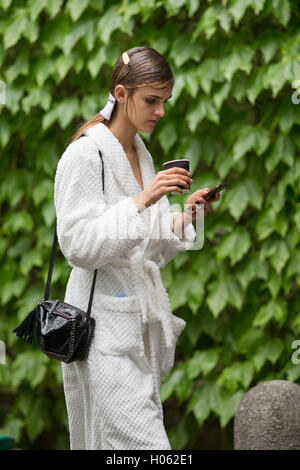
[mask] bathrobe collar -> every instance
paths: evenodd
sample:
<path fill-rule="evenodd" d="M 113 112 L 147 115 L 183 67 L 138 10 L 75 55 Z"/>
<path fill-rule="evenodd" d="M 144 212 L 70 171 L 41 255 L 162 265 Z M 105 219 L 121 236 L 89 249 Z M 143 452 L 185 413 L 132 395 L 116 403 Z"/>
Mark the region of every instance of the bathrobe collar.
<path fill-rule="evenodd" d="M 107 158 L 111 163 L 111 169 L 118 184 L 126 196 L 134 197 L 142 191 L 142 190 L 134 174 L 132 167 L 123 147 L 120 142 L 110 129 L 101 122 L 87 129 L 85 133 L 88 137 L 92 138 L 97 145 L 99 149 L 105 148 L 104 152 L 108 153 Z M 134 145 L 137 151 L 144 189 L 152 181 L 155 176 L 155 170 L 153 164 L 152 158 L 147 149 L 141 137 L 136 133 L 134 140 Z"/>

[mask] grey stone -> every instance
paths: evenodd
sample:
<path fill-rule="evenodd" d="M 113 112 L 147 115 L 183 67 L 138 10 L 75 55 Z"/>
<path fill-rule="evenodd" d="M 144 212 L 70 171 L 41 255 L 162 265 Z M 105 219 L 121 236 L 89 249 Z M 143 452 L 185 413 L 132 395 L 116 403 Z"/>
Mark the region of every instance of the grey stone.
<path fill-rule="evenodd" d="M 262 382 L 248 391 L 244 396 L 240 403 L 234 418 L 234 450 L 300 450 L 300 386 L 292 382 L 281 380 L 271 380 L 273 381 Z"/>

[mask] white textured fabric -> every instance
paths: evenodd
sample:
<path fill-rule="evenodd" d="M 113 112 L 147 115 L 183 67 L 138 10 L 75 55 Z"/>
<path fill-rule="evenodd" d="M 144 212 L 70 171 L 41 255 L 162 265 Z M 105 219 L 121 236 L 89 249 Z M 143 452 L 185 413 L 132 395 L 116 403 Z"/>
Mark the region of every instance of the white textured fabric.
<path fill-rule="evenodd" d="M 95 333 L 88 359 L 68 364 L 62 363 L 64 389 L 69 421 L 70 449 L 122 449 L 126 450 L 151 449 L 171 449 L 163 424 L 163 413 L 160 397 L 161 378 L 173 367 L 177 339 L 186 325 L 185 321 L 172 313 L 168 296 L 161 279 L 160 270 L 181 251 L 192 248 L 195 238 L 195 230 L 192 224 L 187 225 L 182 240 L 172 233 L 173 218 L 178 212 L 171 213 L 168 199 L 165 195 L 155 204 L 139 212 L 132 198 L 142 192 L 123 147 L 111 131 L 102 122 L 88 129 L 85 135 L 68 146 L 58 162 L 54 186 L 54 201 L 57 218 L 57 234 L 60 248 L 72 269 L 67 286 L 64 300 L 86 311 L 93 277 L 94 270 L 98 269 L 91 315 L 96 321 Z M 138 154 L 144 188 L 154 179 L 155 173 L 152 158 L 140 136 L 136 133 L 134 143 Z M 98 150 L 102 152 L 104 167 L 104 194 L 102 186 L 102 165 Z M 117 297 L 122 294 L 128 297 Z"/>

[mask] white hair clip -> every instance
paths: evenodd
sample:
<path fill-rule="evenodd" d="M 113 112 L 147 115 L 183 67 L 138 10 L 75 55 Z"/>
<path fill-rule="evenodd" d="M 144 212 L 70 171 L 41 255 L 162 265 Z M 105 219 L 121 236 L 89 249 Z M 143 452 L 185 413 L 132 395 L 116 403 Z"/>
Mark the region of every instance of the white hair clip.
<path fill-rule="evenodd" d="M 124 64 L 128 66 L 130 60 L 128 55 L 125 51 L 122 55 L 122 57 Z"/>

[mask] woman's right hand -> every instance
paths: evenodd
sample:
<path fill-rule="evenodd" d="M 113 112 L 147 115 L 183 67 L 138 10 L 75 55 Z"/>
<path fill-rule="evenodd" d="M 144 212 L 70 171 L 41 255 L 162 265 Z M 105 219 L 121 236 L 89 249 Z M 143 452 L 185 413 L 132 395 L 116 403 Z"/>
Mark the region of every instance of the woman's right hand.
<path fill-rule="evenodd" d="M 177 167 L 173 167 L 166 170 L 159 171 L 154 178 L 145 189 L 134 198 L 134 202 L 141 204 L 147 207 L 155 203 L 164 195 L 170 192 L 175 191 L 183 193 L 182 189 L 177 186 L 189 187 L 189 183 L 193 181 L 190 177 L 190 172 L 189 172 L 183 168 Z"/>

